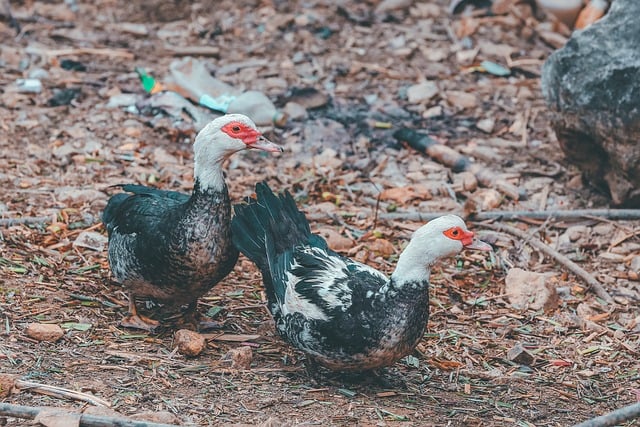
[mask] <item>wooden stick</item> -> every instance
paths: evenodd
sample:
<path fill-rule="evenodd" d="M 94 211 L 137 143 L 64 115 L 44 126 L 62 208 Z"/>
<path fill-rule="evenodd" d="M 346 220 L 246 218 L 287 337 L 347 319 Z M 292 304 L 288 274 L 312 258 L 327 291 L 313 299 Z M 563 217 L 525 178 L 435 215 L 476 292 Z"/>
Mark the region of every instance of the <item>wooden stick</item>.
<path fill-rule="evenodd" d="M 586 282 L 595 294 L 608 303 L 614 303 L 613 299 L 598 281 L 589 273 L 565 256 L 556 251 L 541 241 L 530 236 L 524 232 L 514 227 L 505 224 L 497 223 L 491 224 L 483 224 L 482 226 L 493 230 L 505 232 L 517 237 L 538 249 L 554 259 Z"/>
<path fill-rule="evenodd" d="M 575 425 L 573 427 L 606 427 L 615 426 L 623 423 L 623 422 L 640 418 L 640 402 L 638 403 L 632 404 L 618 409 L 601 416 L 591 419 Z"/>
<path fill-rule="evenodd" d="M 74 415 L 76 414 L 80 416 L 79 427 L 111 427 L 115 426 L 122 427 L 179 427 L 174 424 L 155 423 L 148 421 L 138 421 L 123 417 L 100 416 L 87 414 L 79 414 L 75 412 L 55 408 L 45 407 L 34 407 L 10 404 L 0 402 L 0 415 L 18 418 L 34 419 L 41 411 L 46 411 L 52 413 L 60 413 L 60 415 Z"/>
<path fill-rule="evenodd" d="M 393 133 L 393 137 L 400 141 L 404 141 L 410 146 L 420 152 L 425 154 L 434 160 L 450 168 L 454 172 L 469 171 L 474 175 L 480 184 L 486 187 L 490 187 L 495 188 L 502 193 L 515 200 L 520 199 L 523 192 L 517 187 L 494 173 L 494 171 L 480 165 L 472 162 L 466 157 L 454 149 L 439 143 L 428 135 L 423 133 L 420 133 L 408 128 L 402 128 Z"/>
<path fill-rule="evenodd" d="M 556 210 L 528 211 L 493 211 L 479 212 L 468 218 L 471 220 L 479 221 L 492 220 L 517 220 L 522 218 L 541 219 L 553 218 L 556 219 L 573 220 L 588 217 L 598 217 L 616 220 L 635 220 L 640 219 L 640 209 L 583 209 L 570 211 Z M 452 212 L 432 212 L 428 213 L 418 212 L 396 212 L 392 213 L 385 213 L 379 214 L 379 219 L 388 220 L 429 221 L 438 217 L 451 213 Z M 308 219 L 322 219 L 330 217 L 325 214 L 316 214 L 314 215 L 308 215 Z"/>
<path fill-rule="evenodd" d="M 74 400 L 78 400 L 87 402 L 95 406 L 111 407 L 110 403 L 95 396 L 85 393 L 60 387 L 21 380 L 16 380 L 15 384 L 16 388 L 33 391 L 37 393 L 48 395 L 58 398 L 66 398 Z"/>
<path fill-rule="evenodd" d="M 41 46 L 26 46 L 25 52 L 30 54 L 34 54 L 47 57 L 55 57 L 75 55 L 84 55 L 82 54 L 97 56 L 103 56 L 119 58 L 126 60 L 133 60 L 135 57 L 133 53 L 122 49 L 100 48 L 92 48 L 88 47 L 76 48 L 53 49 Z"/>
<path fill-rule="evenodd" d="M 23 224 L 36 224 L 49 222 L 53 221 L 51 216 L 41 216 L 39 217 L 32 217 L 10 218 L 0 218 L 0 226 L 4 226 L 9 227 L 14 225 Z"/>

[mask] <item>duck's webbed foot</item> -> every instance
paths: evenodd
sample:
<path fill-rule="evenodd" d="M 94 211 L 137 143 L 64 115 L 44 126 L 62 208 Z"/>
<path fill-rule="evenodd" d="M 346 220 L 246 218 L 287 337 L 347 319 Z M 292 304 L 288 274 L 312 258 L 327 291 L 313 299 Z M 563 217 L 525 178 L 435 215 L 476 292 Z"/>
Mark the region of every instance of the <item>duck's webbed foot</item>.
<path fill-rule="evenodd" d="M 145 330 L 149 332 L 153 332 L 160 324 L 160 322 L 137 313 L 137 309 L 135 303 L 135 299 L 134 295 L 129 294 L 129 311 L 128 315 L 121 320 L 120 324 L 125 327 L 133 328 L 138 329 Z"/>
<path fill-rule="evenodd" d="M 390 389 L 406 389 L 407 385 L 405 379 L 397 372 L 393 372 L 386 368 L 380 368 L 373 370 L 369 371 L 366 373 L 372 381 L 377 385 L 383 388 Z"/>
<path fill-rule="evenodd" d="M 197 331 L 200 331 L 212 329 L 223 329 L 224 324 L 219 322 L 213 321 L 206 317 L 200 316 L 197 310 L 197 301 L 188 304 L 186 311 L 182 314 L 178 320 L 178 325 L 185 328 Z"/>

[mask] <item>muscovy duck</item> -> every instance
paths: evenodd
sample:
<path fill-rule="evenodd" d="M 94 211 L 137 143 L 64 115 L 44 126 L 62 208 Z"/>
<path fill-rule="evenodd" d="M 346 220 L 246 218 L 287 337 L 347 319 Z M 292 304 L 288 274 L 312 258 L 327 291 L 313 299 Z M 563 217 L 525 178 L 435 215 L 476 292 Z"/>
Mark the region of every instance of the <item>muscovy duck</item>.
<path fill-rule="evenodd" d="M 188 303 L 186 316 L 194 316 L 198 298 L 207 292 L 231 271 L 238 259 L 238 252 L 232 243 L 230 234 L 231 204 L 222 169 L 223 162 L 234 153 L 248 149 L 258 149 L 270 152 L 281 152 L 282 148 L 264 137 L 249 118 L 240 114 L 229 114 L 213 120 L 197 134 L 194 144 L 194 187 L 191 195 L 173 191 L 165 191 L 138 185 L 118 185 L 127 193 L 119 193 L 110 198 L 102 216 L 109 237 L 108 256 L 113 277 L 129 290 L 129 315 L 122 320 L 122 326 L 153 330 L 159 322 L 138 314 L 134 298 L 150 298 L 177 307 Z"/>
<path fill-rule="evenodd" d="M 323 238 L 311 233 L 309 224 L 288 191 L 277 196 L 262 182 L 256 186 L 257 198 L 234 206 L 235 214 L 232 224 L 232 239 L 237 248 L 258 266 L 261 272 L 268 300 L 268 307 L 274 319 L 278 333 L 289 343 L 307 353 L 312 360 L 330 369 L 340 371 L 366 371 L 388 366 L 411 352 L 422 338 L 428 319 L 429 280 L 430 268 L 438 259 L 455 255 L 464 249 L 491 250 L 491 246 L 474 238 L 474 233 L 468 230 L 463 220 L 456 215 L 446 215 L 433 220 L 417 230 L 400 256 L 395 270 L 390 278 L 373 268 L 345 257 L 331 250 Z"/>

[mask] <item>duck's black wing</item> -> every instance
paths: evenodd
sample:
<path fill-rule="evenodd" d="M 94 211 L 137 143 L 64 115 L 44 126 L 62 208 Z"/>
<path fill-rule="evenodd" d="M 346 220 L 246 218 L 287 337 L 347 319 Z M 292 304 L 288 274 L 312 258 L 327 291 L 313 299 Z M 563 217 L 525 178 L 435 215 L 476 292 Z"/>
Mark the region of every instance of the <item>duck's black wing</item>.
<path fill-rule="evenodd" d="M 119 186 L 127 193 L 119 193 L 110 198 L 101 218 L 110 236 L 117 227 L 119 233 L 123 234 L 140 233 L 159 231 L 158 227 L 165 227 L 171 224 L 171 217 L 179 206 L 183 205 L 189 200 L 190 196 L 183 193 L 156 189 L 139 185 L 128 184 Z"/>

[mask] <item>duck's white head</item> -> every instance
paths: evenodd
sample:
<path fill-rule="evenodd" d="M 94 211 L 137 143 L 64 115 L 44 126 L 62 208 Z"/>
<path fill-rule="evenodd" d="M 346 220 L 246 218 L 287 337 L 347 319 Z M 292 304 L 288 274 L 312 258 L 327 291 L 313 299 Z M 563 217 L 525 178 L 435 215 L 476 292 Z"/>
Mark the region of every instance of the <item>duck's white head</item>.
<path fill-rule="evenodd" d="M 428 280 L 430 266 L 440 259 L 456 255 L 464 249 L 468 249 L 488 251 L 492 250 L 491 246 L 475 238 L 474 233 L 467 228 L 463 220 L 455 215 L 446 215 L 432 220 L 415 231 L 408 245 L 402 253 L 398 261 L 397 267 L 394 273 L 398 279 L 415 280 Z"/>
<path fill-rule="evenodd" d="M 227 114 L 211 121 L 196 136 L 194 144 L 194 174 L 203 189 L 209 188 L 221 189 L 224 185 L 221 167 L 224 160 L 236 152 L 251 149 L 257 149 L 270 152 L 282 152 L 283 148 L 264 137 L 250 118 L 241 114 Z"/>

